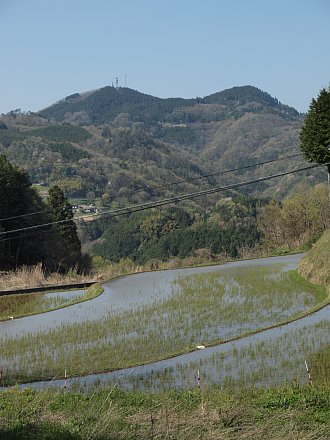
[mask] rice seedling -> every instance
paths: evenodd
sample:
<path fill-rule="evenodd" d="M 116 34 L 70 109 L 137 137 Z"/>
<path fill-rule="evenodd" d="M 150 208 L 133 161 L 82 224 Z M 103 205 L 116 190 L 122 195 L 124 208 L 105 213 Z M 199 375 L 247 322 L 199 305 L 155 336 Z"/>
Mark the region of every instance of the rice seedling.
<path fill-rule="evenodd" d="M 133 391 L 141 390 L 152 391 L 167 389 L 169 385 L 174 388 L 186 388 L 197 387 L 197 371 L 200 371 L 202 387 L 215 386 L 225 389 L 242 388 L 251 388 L 263 386 L 274 386 L 309 383 L 309 379 L 305 367 L 305 360 L 307 360 L 313 384 L 315 383 L 328 384 L 330 372 L 329 361 L 330 321 L 322 319 L 318 322 L 300 326 L 294 329 L 283 330 L 280 334 L 270 331 L 267 336 L 257 339 L 253 337 L 216 347 L 206 355 L 195 360 L 190 355 L 182 356 L 175 362 L 164 362 L 132 371 L 128 369 L 120 374 L 113 373 L 102 377 L 103 382 Z"/>
<path fill-rule="evenodd" d="M 49 330 L 30 332 L 12 337 L 3 332 L 0 338 L 1 363 L 6 371 L 5 379 L 7 384 L 17 381 L 28 381 L 63 376 L 64 367 L 73 375 L 87 374 L 100 371 L 107 371 L 145 363 L 169 357 L 192 350 L 199 344 L 210 345 L 222 340 L 238 337 L 264 327 L 288 320 L 325 300 L 326 296 L 325 290 L 306 282 L 294 272 L 284 270 L 286 266 L 275 265 L 267 267 L 231 269 L 181 277 L 174 282 L 170 293 L 163 296 L 161 292 L 150 297 L 150 302 L 141 305 L 132 303 L 127 309 L 110 309 L 100 320 L 96 317 L 83 322 L 63 323 Z M 238 362 L 239 356 L 233 351 L 232 358 Z"/>
<path fill-rule="evenodd" d="M 20 294 L 4 296 L 0 296 L 0 320 L 12 319 L 30 315 L 43 313 L 65 307 L 94 298 L 102 293 L 103 289 L 98 285 L 93 285 L 87 289 L 81 290 L 63 291 L 65 292 L 56 291 L 52 292 L 36 293 Z"/>

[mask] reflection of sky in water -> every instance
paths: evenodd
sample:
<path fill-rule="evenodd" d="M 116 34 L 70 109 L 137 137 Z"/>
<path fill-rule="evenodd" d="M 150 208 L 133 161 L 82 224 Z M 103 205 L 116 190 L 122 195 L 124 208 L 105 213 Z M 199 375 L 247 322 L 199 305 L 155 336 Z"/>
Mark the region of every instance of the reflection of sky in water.
<path fill-rule="evenodd" d="M 239 340 L 181 355 L 174 358 L 145 365 L 102 374 L 94 374 L 80 378 L 71 378 L 71 384 L 78 384 L 82 386 L 92 386 L 96 383 L 104 384 L 108 382 L 114 385 L 124 388 L 153 390 L 158 388 L 181 387 L 196 387 L 196 375 L 198 368 L 201 373 L 202 383 L 206 385 L 215 383 L 219 385 L 227 383 L 231 380 L 241 379 L 247 385 L 272 385 L 289 383 L 293 381 L 304 382 L 308 380 L 306 373 L 304 362 L 319 347 L 330 343 L 330 305 L 320 311 L 295 322 L 246 337 Z M 36 387 L 63 385 L 63 380 L 55 380 L 51 382 L 45 382 L 35 383 Z"/>
<path fill-rule="evenodd" d="M 220 383 L 225 380 L 227 376 L 235 379 L 239 377 L 240 372 L 248 378 L 250 372 L 257 373 L 260 367 L 271 366 L 273 370 L 271 376 L 264 379 L 261 383 L 278 383 L 289 382 L 295 379 L 303 381 L 307 379 L 303 361 L 316 349 L 321 345 L 330 343 L 330 305 L 318 312 L 307 317 L 284 326 L 272 329 L 231 342 L 182 355 L 175 358 L 143 366 L 106 374 L 85 379 L 92 382 L 96 379 L 106 380 L 110 379 L 125 387 L 139 382 L 133 378 L 140 379 L 143 385 L 142 377 L 155 376 L 164 374 L 171 369 L 172 382 L 177 386 L 183 385 L 188 386 L 194 386 L 197 369 L 200 369 L 204 377 L 208 377 L 208 382 Z M 252 352 L 254 347 L 256 356 L 254 360 L 249 357 L 248 352 Z M 282 365 L 284 360 L 288 363 L 286 369 Z M 238 356 L 241 351 L 246 352 L 243 357 Z M 152 388 L 152 384 L 146 384 Z"/>
<path fill-rule="evenodd" d="M 268 266 L 279 263 L 285 263 L 285 270 L 295 269 L 303 254 L 289 256 L 267 258 L 232 262 L 221 265 L 196 268 L 181 269 L 134 274 L 111 280 L 103 284 L 104 293 L 95 299 L 50 312 L 10 321 L 0 322 L 0 336 L 13 336 L 35 331 L 42 331 L 55 328 L 62 324 L 80 322 L 91 320 L 100 320 L 108 315 L 109 311 L 122 311 L 149 304 L 156 300 L 164 299 L 171 295 L 173 281 L 183 276 L 200 273 L 222 272 L 227 269 L 235 268 Z"/>
<path fill-rule="evenodd" d="M 53 299 L 62 298 L 68 300 L 68 301 L 74 298 L 79 298 L 83 296 L 85 292 L 85 290 L 70 290 L 68 291 L 56 291 L 47 293 L 43 295 L 45 298 L 49 299 Z"/>

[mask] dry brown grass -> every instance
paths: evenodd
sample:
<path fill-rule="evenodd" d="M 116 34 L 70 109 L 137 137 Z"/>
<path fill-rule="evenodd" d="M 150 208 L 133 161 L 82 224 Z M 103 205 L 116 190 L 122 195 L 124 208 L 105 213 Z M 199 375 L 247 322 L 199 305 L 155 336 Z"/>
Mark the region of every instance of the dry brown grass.
<path fill-rule="evenodd" d="M 23 266 L 13 271 L 10 271 L 0 274 L 0 290 L 12 290 L 25 288 L 40 287 L 55 285 L 61 285 L 73 283 L 81 283 L 96 280 L 94 275 L 89 276 L 78 274 L 77 270 L 72 270 L 66 274 L 55 273 L 47 274 L 45 272 L 42 268 L 41 264 L 34 266 Z"/>
<path fill-rule="evenodd" d="M 198 409 L 187 411 L 165 404 L 149 410 L 144 409 L 131 415 L 124 415 L 125 425 L 135 427 L 137 439 L 186 439 L 193 440 L 197 439 L 210 440 L 285 440 L 330 440 L 326 427 L 317 427 L 309 432 L 302 432 L 297 424 L 297 419 L 300 415 L 298 411 L 292 410 L 277 412 L 272 416 L 258 420 L 253 412 L 243 405 L 235 405 L 225 410 L 220 408 L 216 409 L 202 403 Z M 123 431 L 119 438 L 126 438 Z M 111 416 L 109 413 L 105 419 L 110 420 Z"/>

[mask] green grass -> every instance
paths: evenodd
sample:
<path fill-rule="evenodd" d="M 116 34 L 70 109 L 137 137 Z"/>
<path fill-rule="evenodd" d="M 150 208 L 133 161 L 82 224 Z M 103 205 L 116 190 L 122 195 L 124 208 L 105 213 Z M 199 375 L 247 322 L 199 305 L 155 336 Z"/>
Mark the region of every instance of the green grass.
<path fill-rule="evenodd" d="M 76 440 L 137 439 L 167 439 L 187 440 L 206 439 L 231 440 L 235 439 L 272 440 L 329 440 L 330 424 L 330 389 L 328 384 L 324 386 L 292 386 L 276 389 L 221 389 L 213 387 L 201 391 L 194 389 L 153 393 L 125 392 L 112 388 L 85 392 L 46 389 L 42 391 L 12 389 L 1 393 L 0 414 L 0 438 L 8 440 L 72 439 Z"/>
<path fill-rule="evenodd" d="M 104 317 L 80 323 L 63 324 L 48 331 L 27 333 L 18 337 L 0 337 L 0 350 L 3 364 L 7 372 L 6 379 L 7 383 L 62 376 L 65 367 L 70 368 L 70 375 L 78 375 L 127 367 L 169 357 L 192 349 L 199 344 L 210 345 L 228 339 L 250 333 L 261 328 L 289 320 L 326 299 L 325 289 L 313 285 L 305 281 L 294 272 L 282 272 L 282 265 L 275 265 L 271 267 L 249 268 L 209 273 L 180 278 L 173 286 L 172 296 L 161 299 L 161 292 L 155 292 L 155 296 L 149 305 L 134 306 L 130 309 L 122 311 L 111 311 Z"/>
<path fill-rule="evenodd" d="M 322 284 L 326 285 L 330 288 L 330 230 L 327 230 L 319 240 L 305 256 L 301 261 L 299 268 L 299 272 L 306 278 L 313 282 Z"/>

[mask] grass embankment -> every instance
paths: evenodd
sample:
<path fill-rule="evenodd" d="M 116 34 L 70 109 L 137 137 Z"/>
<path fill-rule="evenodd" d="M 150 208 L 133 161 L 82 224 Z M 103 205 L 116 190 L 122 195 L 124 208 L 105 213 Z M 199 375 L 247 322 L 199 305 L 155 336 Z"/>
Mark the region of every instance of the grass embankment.
<path fill-rule="evenodd" d="M 302 276 L 314 283 L 321 284 L 328 286 L 330 294 L 330 229 L 325 232 L 317 243 L 313 247 L 304 257 L 301 261 L 299 267 L 299 271 Z"/>
<path fill-rule="evenodd" d="M 270 440 L 325 440 L 330 438 L 330 388 L 328 384 L 321 386 L 290 387 L 275 389 L 244 389 L 238 390 L 211 388 L 203 390 L 194 390 L 170 391 L 158 393 L 124 392 L 115 388 L 83 393 L 76 391 L 54 390 L 48 389 L 41 391 L 11 389 L 1 394 L 0 415 L 0 438 L 8 440 L 58 440 L 100 440 L 119 439 L 126 440 L 161 439 L 194 440 L 198 439 L 219 440 L 247 439 L 262 440 L 266 438 Z"/>
<path fill-rule="evenodd" d="M 78 293 L 77 291 L 32 293 L 4 296 L 0 298 L 0 321 L 19 318 L 21 317 L 44 313 L 66 307 L 95 298 L 103 292 L 103 288 L 99 284 L 95 284 L 84 290 Z"/>

